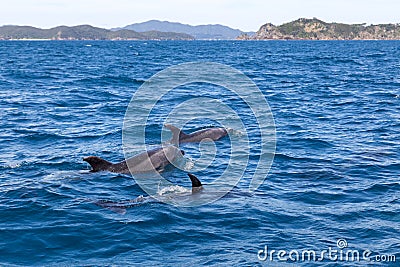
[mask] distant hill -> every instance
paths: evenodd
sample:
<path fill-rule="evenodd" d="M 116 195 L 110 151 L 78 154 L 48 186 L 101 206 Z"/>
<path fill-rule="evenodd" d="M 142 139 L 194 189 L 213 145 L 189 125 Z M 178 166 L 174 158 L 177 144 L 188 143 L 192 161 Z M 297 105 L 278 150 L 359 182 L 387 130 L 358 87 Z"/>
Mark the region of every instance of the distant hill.
<path fill-rule="evenodd" d="M 316 18 L 310 19 L 300 18 L 300 19 L 278 26 L 268 23 L 260 27 L 260 28 L 253 36 L 247 35 L 241 35 L 238 39 L 262 40 L 277 39 L 295 39 L 318 40 L 400 40 L 400 24 L 382 24 L 378 25 L 354 24 L 332 23 L 327 23 Z"/>
<path fill-rule="evenodd" d="M 197 39 L 219 39 L 223 40 L 236 39 L 240 35 L 245 33 L 237 29 L 233 29 L 229 27 L 221 25 L 201 25 L 195 26 L 173 22 L 155 20 L 151 20 L 146 22 L 132 24 L 127 26 L 123 27 L 123 29 L 133 30 L 137 32 L 155 31 L 166 32 L 172 32 L 189 34 Z"/>
<path fill-rule="evenodd" d="M 99 28 L 88 25 L 81 25 L 72 27 L 64 26 L 60 26 L 49 29 L 42 29 L 29 26 L 0 26 L 0 40 L 10 40 L 15 39 L 19 40 L 24 39 L 37 39 L 60 40 L 191 40 L 195 38 L 187 34 L 170 32 L 161 32 L 155 31 L 141 32 L 141 33 L 126 29 L 124 29 L 113 31 L 107 29 Z"/>

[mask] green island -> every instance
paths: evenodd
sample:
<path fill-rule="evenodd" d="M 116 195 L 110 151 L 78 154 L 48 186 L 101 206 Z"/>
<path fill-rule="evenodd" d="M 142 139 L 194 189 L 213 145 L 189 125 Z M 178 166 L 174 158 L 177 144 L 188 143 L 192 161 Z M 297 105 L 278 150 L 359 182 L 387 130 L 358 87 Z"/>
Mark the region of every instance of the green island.
<path fill-rule="evenodd" d="M 394 24 L 387 24 L 367 25 L 366 23 L 360 24 L 328 23 L 316 18 L 311 19 L 302 18 L 277 26 L 268 22 L 261 26 L 257 32 L 249 32 L 247 33 L 221 25 L 210 25 L 194 26 L 177 23 L 164 22 L 158 21 L 150 21 L 143 23 L 129 25 L 123 28 L 109 29 L 100 28 L 89 25 L 69 26 L 60 26 L 48 29 L 43 29 L 30 26 L 20 26 L 8 25 L 0 27 L 0 40 L 196 40 L 231 40 L 236 38 L 238 40 L 400 40 L 400 23 Z"/>
<path fill-rule="evenodd" d="M 400 24 L 380 24 L 376 25 L 356 24 L 332 23 L 325 22 L 316 18 L 311 19 L 301 18 L 294 21 L 277 26 L 270 23 L 262 25 L 258 31 L 253 35 L 243 34 L 238 37 L 239 40 L 400 40 Z"/>
<path fill-rule="evenodd" d="M 69 26 L 60 26 L 48 29 L 44 29 L 28 26 L 0 26 L 0 40 L 194 40 L 193 36 L 184 33 L 166 32 L 156 31 L 138 32 L 131 30 L 124 29 L 114 30 L 116 31 L 91 26 L 89 25 Z"/>

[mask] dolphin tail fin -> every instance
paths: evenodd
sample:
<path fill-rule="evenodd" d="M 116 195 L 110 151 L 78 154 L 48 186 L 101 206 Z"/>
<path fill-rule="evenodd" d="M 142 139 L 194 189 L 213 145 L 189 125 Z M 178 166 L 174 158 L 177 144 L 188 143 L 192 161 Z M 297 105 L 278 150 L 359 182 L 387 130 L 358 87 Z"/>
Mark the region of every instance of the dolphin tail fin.
<path fill-rule="evenodd" d="M 172 132 L 172 138 L 169 142 L 174 145 L 179 145 L 179 142 L 182 137 L 182 136 L 187 135 L 178 128 L 170 124 L 164 124 L 164 126 Z"/>
<path fill-rule="evenodd" d="M 91 172 L 105 171 L 106 170 L 113 165 L 113 164 L 101 158 L 94 156 L 90 156 L 83 159 L 83 161 L 85 161 L 89 163 L 92 168 Z"/>
<path fill-rule="evenodd" d="M 188 175 L 191 181 L 192 185 L 192 192 L 196 192 L 201 190 L 202 188 L 202 183 L 200 181 L 195 175 L 188 173 Z"/>

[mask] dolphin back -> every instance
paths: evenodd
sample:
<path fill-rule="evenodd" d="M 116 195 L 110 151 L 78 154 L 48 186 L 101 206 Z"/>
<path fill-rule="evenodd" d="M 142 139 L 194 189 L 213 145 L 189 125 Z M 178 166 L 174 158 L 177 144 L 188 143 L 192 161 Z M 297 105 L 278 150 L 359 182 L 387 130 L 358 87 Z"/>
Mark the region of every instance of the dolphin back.
<path fill-rule="evenodd" d="M 172 139 L 168 142 L 174 145 L 179 145 L 179 144 L 183 138 L 187 136 L 187 134 L 186 134 L 177 127 L 174 126 L 170 124 L 165 124 L 164 126 L 172 132 Z"/>
<path fill-rule="evenodd" d="M 96 172 L 109 170 L 108 169 L 113 166 L 113 164 L 99 157 L 94 156 L 90 156 L 83 159 L 83 161 L 85 161 L 90 164 L 90 165 L 92 168 L 91 172 Z"/>
<path fill-rule="evenodd" d="M 200 181 L 195 175 L 188 173 L 188 175 L 191 181 L 192 185 L 192 193 L 195 193 L 201 191 L 203 188 L 202 183 Z"/>
<path fill-rule="evenodd" d="M 171 131 L 173 136 L 171 140 L 169 141 L 171 144 L 176 146 L 183 143 L 194 143 L 198 142 L 205 141 L 208 139 L 215 141 L 220 139 L 225 136 L 228 135 L 228 131 L 224 128 L 216 127 L 209 128 L 201 130 L 188 134 L 185 133 L 178 128 L 170 124 L 165 124 L 165 127 Z"/>

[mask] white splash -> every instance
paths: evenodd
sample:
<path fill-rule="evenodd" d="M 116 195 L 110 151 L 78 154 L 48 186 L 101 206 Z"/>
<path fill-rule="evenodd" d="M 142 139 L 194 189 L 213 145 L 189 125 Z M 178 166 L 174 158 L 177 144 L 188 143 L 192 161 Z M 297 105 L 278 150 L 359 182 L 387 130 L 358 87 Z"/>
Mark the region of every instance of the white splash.
<path fill-rule="evenodd" d="M 159 187 L 157 194 L 160 196 L 162 196 L 166 194 L 175 194 L 188 193 L 192 191 L 188 189 L 178 185 L 172 185 L 174 186 L 170 186 L 160 189 Z"/>
<path fill-rule="evenodd" d="M 195 163 L 193 159 L 189 158 L 188 158 L 185 163 L 183 167 L 184 172 L 185 171 L 188 171 L 192 169 L 195 165 Z"/>

